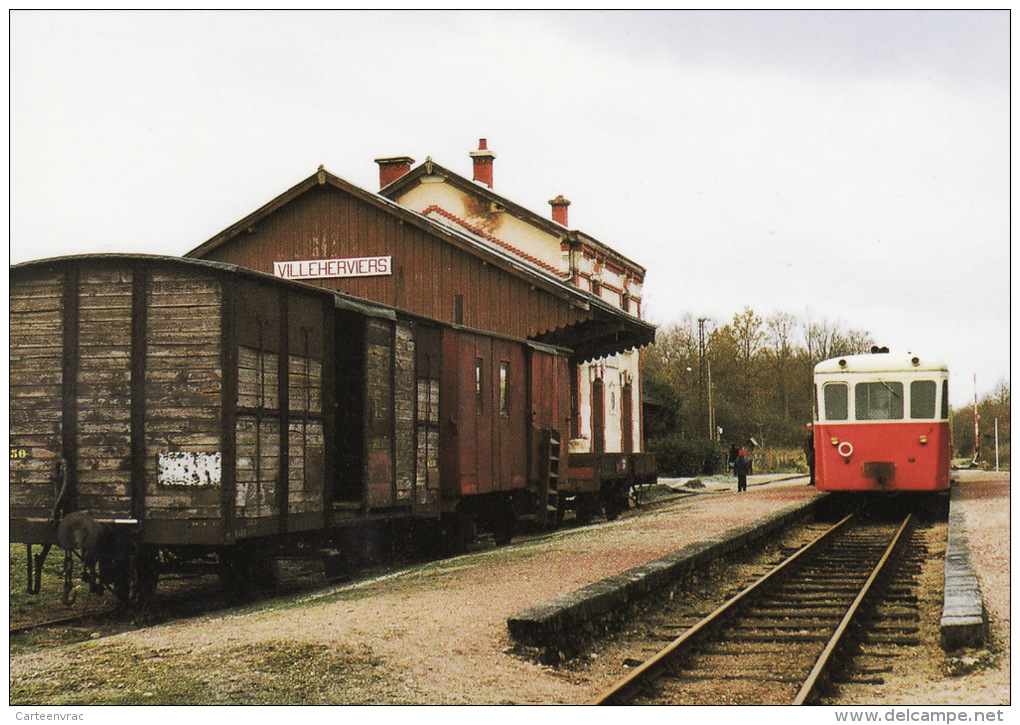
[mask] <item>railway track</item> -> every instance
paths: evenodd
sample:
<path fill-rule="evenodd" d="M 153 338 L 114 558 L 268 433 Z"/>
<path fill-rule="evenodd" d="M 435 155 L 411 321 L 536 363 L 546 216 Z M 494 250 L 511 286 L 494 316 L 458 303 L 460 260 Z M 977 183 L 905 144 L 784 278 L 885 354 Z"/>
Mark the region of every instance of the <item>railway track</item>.
<path fill-rule="evenodd" d="M 861 522 L 851 515 L 829 528 L 700 620 L 598 697 L 593 704 L 803 704 L 816 701 L 827 690 L 831 677 L 846 677 L 845 671 L 833 672 L 834 665 L 848 665 L 849 645 L 869 640 L 864 652 L 879 660 L 855 671 L 850 677 L 872 677 L 883 669 L 881 643 L 909 644 L 917 640 L 916 622 L 911 623 L 911 593 L 901 585 L 888 586 L 886 581 L 909 575 L 915 562 L 901 560 L 900 552 L 914 524 L 910 515 L 898 524 Z"/>

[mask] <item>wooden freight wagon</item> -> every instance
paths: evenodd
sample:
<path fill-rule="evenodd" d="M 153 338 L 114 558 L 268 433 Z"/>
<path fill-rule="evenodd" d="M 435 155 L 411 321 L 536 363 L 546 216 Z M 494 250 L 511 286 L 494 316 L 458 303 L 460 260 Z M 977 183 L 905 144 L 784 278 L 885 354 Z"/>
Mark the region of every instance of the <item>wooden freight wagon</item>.
<path fill-rule="evenodd" d="M 209 546 L 221 547 L 256 538 L 324 528 L 331 475 L 333 358 L 333 297 L 244 272 L 235 267 L 160 257 L 97 255 L 21 264 L 11 268 L 10 479 L 10 540 L 48 545 L 87 542 L 105 582 L 121 592 L 154 586 L 160 551 L 173 551 L 176 559 L 185 559 Z"/>
<path fill-rule="evenodd" d="M 443 330 L 443 390 L 440 409 L 443 423 L 440 437 L 444 514 L 457 513 L 457 526 L 472 528 L 476 522 L 494 533 L 497 543 L 510 541 L 520 516 L 534 516 L 543 524 L 554 524 L 562 487 L 567 483 L 559 474 L 566 469 L 566 446 L 561 446 L 561 432 L 569 429 L 569 405 L 568 361 L 563 351 L 536 343 L 528 343 L 448 325 Z"/>
<path fill-rule="evenodd" d="M 228 264 L 142 255 L 92 255 L 27 263 L 11 267 L 10 541 L 81 549 L 92 576 L 129 599 L 146 594 L 166 568 L 217 554 L 221 574 L 246 586 L 257 577 L 273 547 L 296 543 L 331 552 L 365 521 L 417 520 L 480 523 L 504 535 L 520 512 L 543 518 L 556 495 L 556 454 L 549 446 L 564 425 L 566 358 L 562 350 L 441 324 L 303 284 L 283 280 Z M 461 364 L 469 348 L 487 364 L 485 380 Z M 485 408 L 462 407 L 484 384 Z"/>

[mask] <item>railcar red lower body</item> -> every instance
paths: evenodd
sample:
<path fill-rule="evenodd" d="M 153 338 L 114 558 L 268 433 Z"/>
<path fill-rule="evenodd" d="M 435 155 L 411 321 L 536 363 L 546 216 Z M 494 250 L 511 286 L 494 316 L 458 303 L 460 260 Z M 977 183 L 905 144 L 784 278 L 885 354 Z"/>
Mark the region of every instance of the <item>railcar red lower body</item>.
<path fill-rule="evenodd" d="M 904 422 L 815 424 L 815 441 L 816 487 L 822 491 L 864 491 L 885 492 L 906 491 L 919 492 L 948 490 L 951 449 L 948 421 Z"/>

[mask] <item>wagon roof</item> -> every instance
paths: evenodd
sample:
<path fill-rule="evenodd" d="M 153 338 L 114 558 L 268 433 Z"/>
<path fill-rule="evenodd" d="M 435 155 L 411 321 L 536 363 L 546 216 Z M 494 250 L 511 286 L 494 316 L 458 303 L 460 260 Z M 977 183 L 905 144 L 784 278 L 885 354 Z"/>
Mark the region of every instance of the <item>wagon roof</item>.
<path fill-rule="evenodd" d="M 270 284 L 299 289 L 302 293 L 331 298 L 335 307 L 354 311 L 363 315 L 391 319 L 403 318 L 424 321 L 447 327 L 526 344 L 535 349 L 565 355 L 571 351 L 563 346 L 518 338 L 431 319 L 386 305 L 296 280 L 289 280 L 233 263 L 203 259 L 160 255 L 124 253 L 95 253 L 89 254 L 67 255 L 23 262 L 10 266 L 10 274 L 15 275 L 29 273 L 33 271 L 61 266 L 80 266 L 95 263 L 113 263 L 140 264 L 154 267 L 176 265 L 208 270 L 215 273 L 246 277 Z"/>
<path fill-rule="evenodd" d="M 933 371 L 948 372 L 947 366 L 943 363 L 934 359 L 916 355 L 910 352 L 903 353 L 884 353 L 849 355 L 829 359 L 818 363 L 813 370 L 816 374 L 907 372 L 920 371 Z"/>

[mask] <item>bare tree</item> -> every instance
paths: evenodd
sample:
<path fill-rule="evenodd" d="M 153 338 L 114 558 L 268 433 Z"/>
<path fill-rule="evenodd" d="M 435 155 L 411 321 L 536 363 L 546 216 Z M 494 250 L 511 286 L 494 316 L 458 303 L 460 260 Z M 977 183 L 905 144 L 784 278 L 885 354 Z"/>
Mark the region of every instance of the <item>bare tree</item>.
<path fill-rule="evenodd" d="M 794 352 L 793 335 L 797 325 L 796 319 L 792 314 L 778 311 L 766 319 L 766 337 L 775 358 L 775 370 L 776 393 L 782 407 L 784 417 L 789 417 L 790 411 L 790 404 L 787 383 L 789 364 Z"/>

